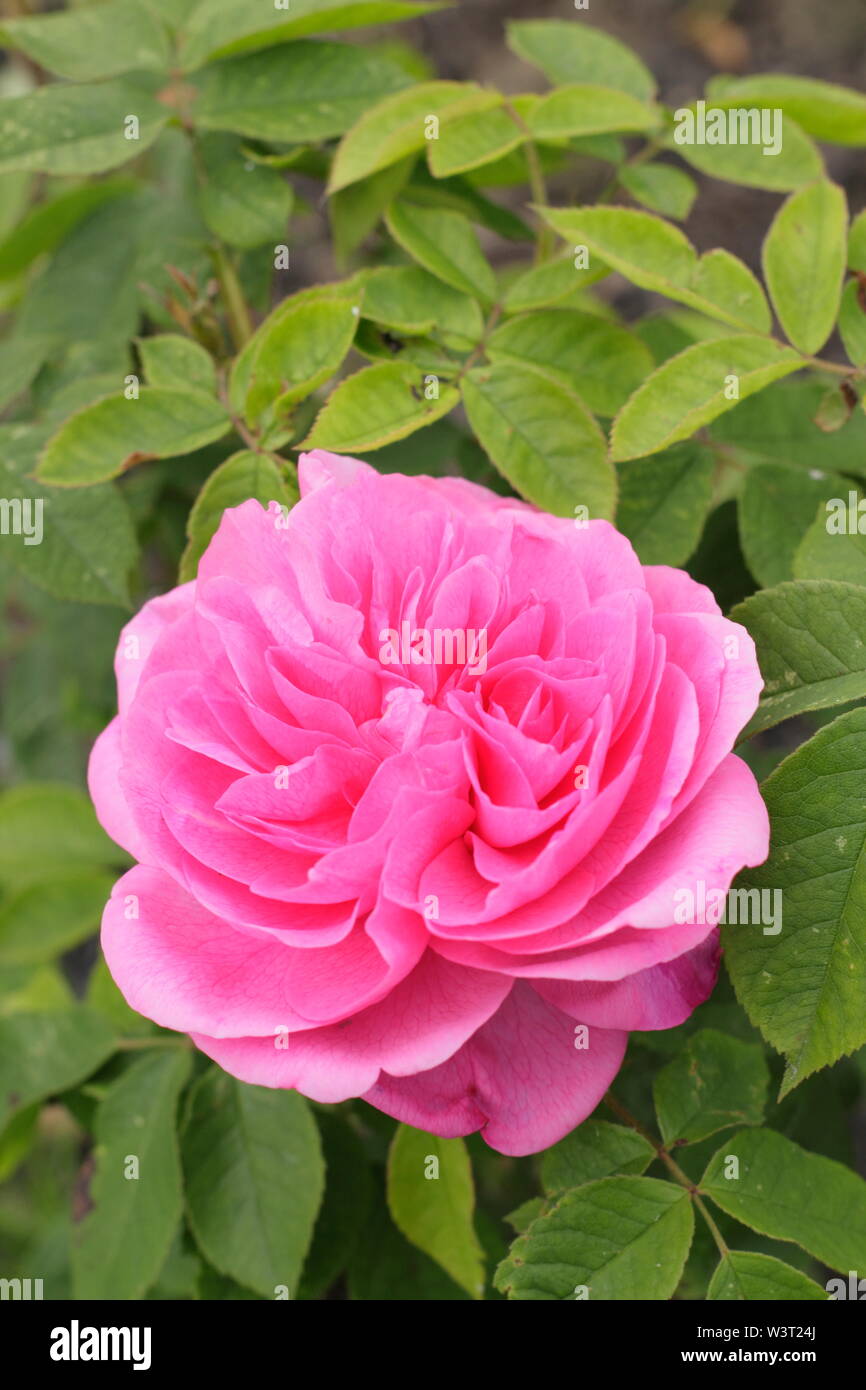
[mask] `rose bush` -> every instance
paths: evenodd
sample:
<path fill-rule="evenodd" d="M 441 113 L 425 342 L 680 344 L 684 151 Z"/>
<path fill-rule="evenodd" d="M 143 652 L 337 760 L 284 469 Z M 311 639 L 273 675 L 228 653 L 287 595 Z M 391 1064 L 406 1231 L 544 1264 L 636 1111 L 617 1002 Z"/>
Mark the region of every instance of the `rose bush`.
<path fill-rule="evenodd" d="M 93 749 L 89 783 L 104 828 L 140 862 L 114 888 L 101 936 L 110 970 L 130 1005 L 161 1025 L 191 1034 L 198 1047 L 243 1081 L 295 1089 L 323 1103 L 359 1096 L 403 1121 L 447 1137 L 478 1130 L 499 1151 L 522 1155 L 552 1144 L 594 1109 L 621 1064 L 629 1029 L 665 1029 L 681 1023 L 712 989 L 719 958 L 713 922 L 675 922 L 674 894 L 699 883 L 724 893 L 737 871 L 767 857 L 768 819 L 752 772 L 730 751 L 762 688 L 751 638 L 721 614 L 709 591 L 675 568 L 641 566 L 627 540 L 603 520 L 574 525 L 461 480 L 381 476 L 363 463 L 318 451 L 300 459 L 301 502 L 288 513 L 251 501 L 226 512 L 193 581 L 149 602 L 122 632 L 116 664 L 121 711 Z M 424 632 L 485 633 L 486 660 L 424 661 Z M 410 623 L 412 650 L 383 652 L 383 636 Z"/>

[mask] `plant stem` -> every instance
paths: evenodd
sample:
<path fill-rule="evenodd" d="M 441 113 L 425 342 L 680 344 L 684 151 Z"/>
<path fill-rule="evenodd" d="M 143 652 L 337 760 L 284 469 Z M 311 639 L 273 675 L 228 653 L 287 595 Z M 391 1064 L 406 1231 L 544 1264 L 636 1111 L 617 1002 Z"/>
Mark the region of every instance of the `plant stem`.
<path fill-rule="evenodd" d="M 216 243 L 211 250 L 232 340 L 236 351 L 240 351 L 252 335 L 254 330 L 250 313 L 242 292 L 235 267 L 223 244 Z"/>
<path fill-rule="evenodd" d="M 527 164 L 528 177 L 533 202 L 537 208 L 548 206 L 548 195 L 537 147 L 529 129 L 522 117 L 510 102 L 504 101 L 504 109 L 525 136 L 526 142 L 524 147 Z M 550 258 L 555 244 L 552 229 L 542 221 L 540 233 L 536 248 L 535 263 L 541 264 Z"/>
<path fill-rule="evenodd" d="M 703 1217 L 721 1255 L 727 1257 L 729 1250 L 718 1227 L 698 1193 L 695 1184 L 673 1159 L 667 1150 L 663 1142 L 657 1139 L 624 1107 L 609 1090 L 603 1098 L 608 1107 L 626 1124 L 642 1137 L 654 1150 L 658 1158 L 665 1164 L 675 1181 L 685 1188 L 694 1204 Z"/>

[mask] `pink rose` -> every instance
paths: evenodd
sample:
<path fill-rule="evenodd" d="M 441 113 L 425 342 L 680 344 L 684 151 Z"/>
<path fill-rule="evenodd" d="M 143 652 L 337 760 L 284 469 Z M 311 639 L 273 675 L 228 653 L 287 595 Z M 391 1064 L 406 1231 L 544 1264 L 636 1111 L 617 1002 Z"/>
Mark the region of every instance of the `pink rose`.
<path fill-rule="evenodd" d="M 642 568 L 628 542 L 604 521 L 575 525 L 460 480 L 382 476 L 357 461 L 317 451 L 300 460 L 302 500 L 288 515 L 250 501 L 227 513 L 200 563 L 198 579 L 148 603 L 122 633 L 116 661 L 120 712 L 92 750 L 90 786 L 103 825 L 139 862 L 117 885 L 104 917 L 102 939 L 110 970 L 131 1007 L 166 1027 L 185 1032 L 224 1069 L 249 1083 L 295 1089 L 323 1103 L 359 1096 L 392 1116 L 445 1137 L 481 1130 L 492 1148 L 518 1156 L 561 1138 L 594 1109 L 618 1070 L 630 1029 L 664 1029 L 682 1022 L 713 988 L 718 958 L 717 914 L 677 912 L 684 890 L 700 901 L 726 892 L 735 873 L 768 854 L 767 816 L 752 773 L 730 750 L 762 687 L 752 642 L 745 631 L 722 616 L 709 591 L 675 568 Z"/>

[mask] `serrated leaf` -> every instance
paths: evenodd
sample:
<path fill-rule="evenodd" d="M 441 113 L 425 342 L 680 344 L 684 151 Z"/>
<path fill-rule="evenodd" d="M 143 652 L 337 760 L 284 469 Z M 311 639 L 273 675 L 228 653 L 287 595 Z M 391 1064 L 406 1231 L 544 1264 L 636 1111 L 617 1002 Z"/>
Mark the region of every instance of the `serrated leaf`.
<path fill-rule="evenodd" d="M 179 1094 L 191 1071 L 191 1055 L 182 1045 L 171 1051 L 153 1052 L 137 1059 L 109 1088 L 97 1111 L 94 1131 L 96 1170 L 89 1190 L 90 1207 L 82 1223 L 76 1228 L 72 1250 L 73 1289 L 75 1298 L 95 1300 L 140 1299 L 160 1273 L 182 1213 L 182 1177 L 174 1122 Z M 137 1159 L 137 1170 L 131 1178 L 130 1158 Z"/>
<path fill-rule="evenodd" d="M 430 171 L 438 179 L 481 167 L 503 157 L 525 141 L 527 135 L 507 110 L 497 107 L 446 119 L 442 124 L 437 138 L 429 141 L 427 153 Z"/>
<path fill-rule="evenodd" d="M 639 387 L 617 416 L 611 436 L 611 454 L 616 463 L 648 455 L 692 436 L 696 431 L 762 388 L 804 366 L 803 359 L 793 350 L 770 339 L 749 335 L 739 335 L 698 343 L 665 362 Z M 737 395 L 731 394 L 735 377 Z"/>
<path fill-rule="evenodd" d="M 481 1298 L 484 1288 L 484 1258 L 473 1226 L 474 1188 L 470 1161 L 463 1139 L 442 1139 L 401 1123 L 396 1131 L 389 1150 L 387 1174 L 387 1200 L 395 1225 L 410 1242 L 434 1260 L 463 1288 L 474 1298 Z"/>
<path fill-rule="evenodd" d="M 575 266 L 572 256 L 568 255 L 536 266 L 518 276 L 508 287 L 503 302 L 504 314 L 514 314 L 547 307 L 559 303 L 580 292 L 607 275 L 607 268 L 597 262 L 592 269 L 581 269 Z"/>
<path fill-rule="evenodd" d="M 710 451 L 695 443 L 681 444 L 647 459 L 622 465 L 618 471 L 619 482 L 618 529 L 629 538 L 643 565 L 667 564 L 683 565 L 698 545 L 711 502 L 715 461 Z"/>
<path fill-rule="evenodd" d="M 590 83 L 561 86 L 541 99 L 528 115 L 527 127 L 535 140 L 552 140 L 619 131 L 634 132 L 650 130 L 658 124 L 659 116 L 656 109 L 624 92 Z"/>
<path fill-rule="evenodd" d="M 866 366 L 866 315 L 864 287 L 858 279 L 853 279 L 848 282 L 843 291 L 839 313 L 839 331 L 849 360 L 857 367 Z"/>
<path fill-rule="evenodd" d="M 343 134 L 371 107 L 386 95 L 407 88 L 410 80 L 402 68 L 376 53 L 351 44 L 301 40 L 288 45 L 208 65 L 191 79 L 195 94 L 191 110 L 197 129 L 235 132 L 250 138 L 291 143 L 319 141 Z"/>
<path fill-rule="evenodd" d="M 250 451 L 241 451 L 223 462 L 208 478 L 195 500 L 187 521 L 188 543 L 180 563 L 179 581 L 183 583 L 195 577 L 199 561 L 218 527 L 225 509 L 236 506 L 253 497 L 266 507 L 273 500 L 289 509 L 298 498 L 297 490 L 288 486 L 286 466 L 282 470 L 275 461 L 263 454 Z"/>
<path fill-rule="evenodd" d="M 781 933 L 766 935 L 753 926 L 726 926 L 725 935 L 728 968 L 739 998 L 754 1024 L 788 1061 L 782 1089 L 786 1093 L 807 1076 L 866 1043 L 866 1015 L 862 1006 L 866 985 L 866 819 L 862 785 L 866 770 L 866 710 L 859 708 L 837 719 L 795 750 L 762 785 L 771 820 L 770 857 L 762 867 L 745 871 L 741 881 L 745 888 L 779 890 L 784 910 Z"/>
<path fill-rule="evenodd" d="M 741 735 L 742 739 L 806 711 L 831 707 L 866 697 L 866 645 L 862 639 L 866 628 L 866 591 L 855 585 L 830 580 L 784 583 L 751 596 L 732 610 L 731 619 L 746 626 L 755 641 L 764 684 L 760 705 Z"/>
<path fill-rule="evenodd" d="M 507 25 L 508 45 L 518 56 L 541 69 L 553 84 L 571 83 L 584 81 L 597 82 L 627 92 L 640 99 L 651 98 L 656 88 L 655 78 L 632 50 L 615 38 L 598 29 L 569 21 L 511 21 Z"/>
<path fill-rule="evenodd" d="M 336 373 L 350 348 L 359 322 L 360 299 L 334 298 L 301 302 L 274 320 L 266 331 L 258 335 L 256 347 L 250 362 L 250 372 L 245 404 L 247 419 L 254 423 L 270 406 L 276 416 L 284 415 L 294 403 L 309 395 Z"/>
<path fill-rule="evenodd" d="M 188 385 L 198 391 L 215 394 L 217 385 L 215 365 L 209 353 L 200 344 L 179 334 L 160 334 L 139 340 L 138 347 L 148 385 L 173 389 L 181 389 Z"/>
<path fill-rule="evenodd" d="M 736 409 L 714 421 L 710 431 L 713 440 L 734 447 L 749 458 L 758 461 L 772 461 L 798 467 L 813 475 L 816 471 L 846 473 L 866 476 L 866 412 L 855 412 L 844 430 L 830 435 L 820 431 L 814 422 L 827 381 L 803 376 L 771 386 L 758 397 L 743 401 Z"/>
<path fill-rule="evenodd" d="M 37 170 L 57 174 L 89 174 L 103 172 L 138 156 L 153 143 L 171 113 L 154 99 L 155 82 L 147 85 L 141 77 L 134 83 L 127 79 L 81 85 L 49 84 L 22 96 L 4 100 L 0 109 L 0 172 L 18 169 Z M 126 124 L 129 116 L 138 118 L 137 138 L 127 138 L 125 131 L 135 128 Z"/>
<path fill-rule="evenodd" d="M 825 579 L 866 586 L 866 534 L 860 533 L 859 524 L 865 513 L 861 510 L 862 498 L 860 493 L 848 486 L 848 480 L 838 478 L 834 481 L 839 484 L 829 502 L 836 504 L 832 509 L 832 515 L 845 514 L 845 530 L 830 531 L 831 509 L 827 502 L 818 509 L 818 514 L 805 532 L 793 558 L 792 565 L 794 578 L 802 580 Z"/>
<path fill-rule="evenodd" d="M 342 381 L 321 410 L 309 435 L 300 448 L 323 448 L 335 452 L 355 453 L 374 450 L 406 436 L 449 413 L 460 402 L 459 392 L 449 385 L 440 385 L 438 397 L 426 399 L 424 372 L 399 363 L 383 362 L 365 368 Z"/>
<path fill-rule="evenodd" d="M 555 1197 L 568 1190 L 605 1177 L 621 1174 L 641 1175 L 657 1155 L 652 1146 L 634 1130 L 604 1121 L 587 1120 L 571 1133 L 545 1151 L 542 1158 L 541 1178 L 545 1194 Z"/>
<path fill-rule="evenodd" d="M 62 599 L 125 606 L 129 605 L 129 575 L 138 558 L 138 546 L 128 506 L 111 483 L 87 489 L 86 495 L 44 485 L 32 477 L 44 435 L 27 426 L 10 425 L 0 428 L 0 486 L 11 509 L 19 501 L 24 534 L 10 538 L 7 554 L 14 567 L 40 588 Z M 27 531 L 34 542 L 41 533 L 38 543 L 27 543 Z"/>
<path fill-rule="evenodd" d="M 831 333 L 837 319 L 846 259 L 847 235 L 847 205 L 844 192 L 836 185 L 824 180 L 810 185 L 794 193 L 780 208 L 768 232 L 763 249 L 764 273 L 776 313 L 789 340 L 804 353 L 813 355 L 819 351 Z"/>
<path fill-rule="evenodd" d="M 654 1103 L 661 1133 L 667 1147 L 677 1142 L 695 1143 L 723 1129 L 743 1124 L 758 1125 L 763 1121 L 769 1084 L 769 1072 L 761 1045 L 744 1042 L 713 1029 L 702 1029 L 688 1038 L 681 1052 L 656 1074 L 653 1084 Z"/>
<path fill-rule="evenodd" d="M 75 1086 L 100 1067 L 115 1048 L 115 1035 L 108 1023 L 99 1014 L 77 1005 L 54 1012 L 20 1012 L 0 1018 L 0 1130 L 16 1114 L 35 1102 Z"/>
<path fill-rule="evenodd" d="M 115 880 L 113 875 L 90 870 L 73 874 L 59 875 L 46 882 L 32 884 L 4 898 L 0 904 L 0 965 L 34 965 L 49 961 L 94 934 L 98 929 L 103 910 Z"/>
<path fill-rule="evenodd" d="M 456 118 L 460 114 L 485 110 L 497 105 L 502 99 L 471 83 L 434 81 L 416 85 L 388 96 L 366 111 L 352 128 L 347 131 L 336 152 L 332 166 L 328 190 L 331 194 L 394 163 L 423 148 L 427 140 L 428 116 Z"/>
<path fill-rule="evenodd" d="M 767 73 L 729 80 L 726 86 L 725 99 L 732 104 L 780 109 L 804 130 L 818 140 L 845 145 L 866 145 L 866 96 L 847 87 L 804 76 L 776 73 Z"/>
<path fill-rule="evenodd" d="M 643 343 L 628 331 L 590 315 L 571 310 L 553 308 L 510 319 L 498 326 L 487 340 L 487 353 L 491 360 L 534 365 L 559 378 L 594 412 L 606 416 L 613 416 L 653 368 L 651 355 Z"/>
<path fill-rule="evenodd" d="M 590 517 L 612 518 L 615 507 L 617 478 L 607 458 L 604 438 L 584 404 L 560 382 L 528 366 L 518 367 L 502 363 L 473 369 L 463 381 L 463 399 L 472 429 L 494 464 L 520 494 L 554 515 L 575 517 L 577 507 L 586 507 Z"/>
<path fill-rule="evenodd" d="M 293 188 L 279 171 L 257 164 L 244 156 L 240 140 L 232 135 L 212 134 L 201 137 L 199 144 L 203 182 L 199 190 L 199 205 L 203 219 L 211 231 L 228 245 L 248 249 L 256 248 L 267 242 L 278 243 L 284 240 L 293 203 Z"/>
<path fill-rule="evenodd" d="M 550 1211 L 538 1217 L 524 1236 L 518 1237 L 496 1275 L 495 1285 L 514 1300 L 571 1301 L 588 1297 L 589 1301 L 668 1300 L 679 1282 L 691 1242 L 695 1222 L 686 1189 L 651 1178 L 622 1176 L 600 1179 L 565 1194 Z"/>
<path fill-rule="evenodd" d="M 700 1183 L 700 1192 L 710 1197 L 722 1210 L 762 1234 L 797 1244 L 828 1265 L 844 1272 L 866 1268 L 866 1181 L 838 1162 L 808 1152 L 773 1130 L 747 1130 L 727 1140 L 709 1163 Z M 725 1177 L 726 1169 L 732 1170 L 731 1157 L 738 1160 L 739 1177 Z"/>
<path fill-rule="evenodd" d="M 771 1302 L 784 1301 L 827 1301 L 827 1292 L 802 1272 L 769 1255 L 753 1252 L 729 1250 L 721 1259 L 712 1277 L 706 1296 L 708 1301 L 725 1301 L 742 1300 Z"/>
<path fill-rule="evenodd" d="M 286 1286 L 293 1295 L 311 1237 L 324 1186 L 324 1173 L 318 1133 L 306 1102 L 297 1092 L 247 1085 L 213 1067 L 200 1078 L 191 1093 L 181 1144 L 189 1215 L 195 1238 L 204 1255 L 216 1269 L 270 1299 L 278 1286 Z"/>
<path fill-rule="evenodd" d="M 477 301 L 456 290 L 420 267 L 412 266 L 390 266 L 374 270 L 365 283 L 362 311 L 364 317 L 393 330 L 411 335 L 427 335 L 435 328 L 440 335 L 455 335 L 476 343 L 483 332 L 483 319 Z"/>
<path fill-rule="evenodd" d="M 129 399 L 122 393 L 103 399 L 73 415 L 47 443 L 37 473 L 39 480 L 68 488 L 104 481 L 143 461 L 155 458 L 170 458 L 189 453 L 228 434 L 232 424 L 222 404 L 203 392 L 144 386 L 137 398 Z"/>
<path fill-rule="evenodd" d="M 617 174 L 618 182 L 638 201 L 650 210 L 663 216 L 683 220 L 688 217 L 698 193 L 698 187 L 694 180 L 683 171 L 671 165 L 654 162 L 624 166 Z"/>
<path fill-rule="evenodd" d="M 816 475 L 781 464 L 768 463 L 754 466 L 747 472 L 738 506 L 739 533 L 744 556 L 751 572 L 761 585 L 770 587 L 794 578 L 794 558 L 798 547 L 809 528 L 819 504 L 831 497 L 844 495 L 841 490 L 848 486 L 840 475 L 812 470 Z M 819 576 L 802 574 L 796 577 L 813 578 Z M 842 574 L 828 577 L 848 578 Z"/>
<path fill-rule="evenodd" d="M 766 147 L 761 127 L 749 125 L 747 138 L 742 138 L 739 116 L 735 139 L 719 143 L 701 142 L 685 123 L 676 126 L 667 139 L 667 145 L 691 165 L 706 175 L 733 183 L 774 191 L 788 192 L 821 177 L 824 171 L 822 157 L 814 144 L 792 119 L 785 117 L 782 122 L 780 147 L 773 153 L 774 130 L 772 112 Z M 713 111 L 720 108 L 725 114 L 726 134 L 730 134 L 731 108 L 744 109 L 726 98 L 713 104 Z M 745 110 L 750 123 L 752 110 L 758 123 L 762 114 L 756 106 Z"/>
<path fill-rule="evenodd" d="M 214 58 L 268 47 L 314 34 L 388 23 L 408 19 L 441 8 L 441 3 L 429 3 L 424 0 L 291 0 L 290 8 L 263 5 L 256 0 L 200 0 L 183 29 L 180 56 L 184 70 L 189 71 Z"/>
<path fill-rule="evenodd" d="M 392 204 L 386 215 L 386 222 L 393 237 L 417 262 L 435 276 L 459 291 L 489 303 L 495 298 L 496 288 L 492 269 L 483 254 L 471 223 L 460 214 L 448 210 L 422 207 L 401 200 Z"/>
<path fill-rule="evenodd" d="M 135 0 L 109 0 L 100 4 L 70 11 L 9 20 L 0 25 L 0 44 L 25 54 L 39 66 L 61 77 L 82 81 L 112 77 L 125 72 L 148 70 L 167 73 L 170 65 L 170 49 L 165 28 L 148 9 Z"/>
<path fill-rule="evenodd" d="M 770 327 L 769 307 L 758 281 L 741 261 L 724 250 L 712 250 L 699 258 L 684 232 L 650 213 L 628 208 L 585 207 L 563 210 L 544 208 L 538 211 L 555 230 L 573 245 L 585 245 L 592 254 L 640 287 L 662 294 L 736 327 L 767 333 Z"/>

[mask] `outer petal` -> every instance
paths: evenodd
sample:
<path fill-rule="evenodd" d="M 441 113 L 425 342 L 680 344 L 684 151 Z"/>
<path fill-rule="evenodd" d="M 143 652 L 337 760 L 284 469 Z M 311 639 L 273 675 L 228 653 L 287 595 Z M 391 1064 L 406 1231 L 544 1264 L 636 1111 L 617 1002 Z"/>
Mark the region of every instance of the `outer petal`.
<path fill-rule="evenodd" d="M 494 1015 L 450 1061 L 428 1072 L 401 1079 L 385 1075 L 363 1098 L 401 1121 L 449 1138 L 481 1129 L 485 1142 L 500 1152 L 516 1156 L 537 1152 L 560 1139 L 594 1110 L 620 1066 L 627 1041 L 626 1032 L 590 1028 L 588 1049 L 576 1049 L 574 1021 L 543 999 L 530 985 L 519 983 Z"/>
<path fill-rule="evenodd" d="M 703 942 L 675 959 L 614 981 L 535 981 L 534 986 L 540 995 L 576 1020 L 601 1028 L 650 1031 L 675 1027 L 686 1020 L 696 1007 L 708 998 L 715 985 L 721 955 L 718 932 L 714 930 Z"/>

